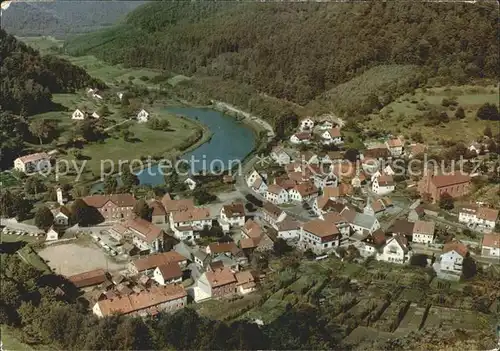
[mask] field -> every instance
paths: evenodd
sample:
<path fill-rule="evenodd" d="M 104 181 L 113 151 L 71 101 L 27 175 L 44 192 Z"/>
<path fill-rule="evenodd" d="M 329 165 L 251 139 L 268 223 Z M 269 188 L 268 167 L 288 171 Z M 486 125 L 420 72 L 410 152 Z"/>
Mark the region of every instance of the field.
<path fill-rule="evenodd" d="M 51 269 L 50 268 L 31 246 L 27 245 L 18 251 L 18 255 L 26 262 L 30 264 L 39 270 L 44 272 L 46 273 L 50 273 Z"/>
<path fill-rule="evenodd" d="M 40 251 L 39 254 L 57 274 L 68 276 L 100 268 L 111 271 L 125 268 L 125 265 L 116 263 L 108 258 L 102 250 L 96 246 L 92 245 L 87 247 L 73 243 L 49 246 Z"/>
<path fill-rule="evenodd" d="M 400 97 L 385 107 L 378 114 L 371 114 L 368 120 L 362 123 L 363 127 L 373 130 L 385 131 L 394 134 L 402 134 L 408 136 L 415 132 L 420 132 L 425 142 L 430 145 L 435 145 L 442 140 L 449 140 L 471 142 L 483 134 L 484 129 L 489 124 L 493 131 L 495 127 L 494 122 L 478 120 L 475 115 L 480 106 L 488 102 L 498 104 L 498 87 L 491 85 L 483 86 L 465 85 L 463 86 L 437 87 L 415 90 L 414 94 L 406 94 Z M 427 104 L 427 110 L 434 108 L 441 112 L 446 112 L 451 120 L 438 126 L 425 126 L 424 110 L 421 108 Z M 451 98 L 455 97 L 458 105 L 447 107 L 441 105 L 443 98 Z M 466 115 L 465 119 L 457 119 L 454 115 L 456 110 L 459 106 L 463 107 Z"/>
<path fill-rule="evenodd" d="M 8 172 L 1 172 L 0 175 L 0 188 L 5 187 L 12 187 L 18 185 L 19 185 L 20 181 L 13 176 L 13 175 Z"/>
<path fill-rule="evenodd" d="M 26 344 L 21 342 L 16 335 L 17 331 L 2 324 L 1 328 L 1 332 L 2 350 L 17 351 L 30 351 L 35 349 Z"/>
<path fill-rule="evenodd" d="M 20 37 L 16 38 L 30 46 L 36 49 L 42 53 L 53 53 L 54 49 L 62 47 L 63 41 L 50 36 L 42 36 L 38 37 Z"/>

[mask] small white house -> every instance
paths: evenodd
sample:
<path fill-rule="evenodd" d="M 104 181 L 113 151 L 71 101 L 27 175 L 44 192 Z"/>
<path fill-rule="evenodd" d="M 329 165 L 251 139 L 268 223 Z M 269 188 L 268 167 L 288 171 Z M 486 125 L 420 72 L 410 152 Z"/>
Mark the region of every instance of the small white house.
<path fill-rule="evenodd" d="M 299 126 L 301 131 L 306 131 L 304 130 L 310 131 L 314 128 L 315 122 L 310 118 L 308 117 L 301 120 Z"/>
<path fill-rule="evenodd" d="M 120 101 L 123 99 L 124 94 L 122 92 L 118 92 L 117 95 Z"/>
<path fill-rule="evenodd" d="M 403 152 L 403 143 L 401 139 L 399 138 L 393 138 L 388 140 L 384 143 L 389 150 L 392 156 L 395 157 L 401 156 Z"/>
<path fill-rule="evenodd" d="M 14 169 L 27 174 L 31 173 L 42 172 L 46 171 L 51 166 L 50 159 L 49 155 L 43 151 L 42 153 L 38 153 L 26 155 L 15 159 L 14 164 Z"/>
<path fill-rule="evenodd" d="M 95 119 L 99 119 L 100 117 L 100 115 L 95 111 L 94 111 L 91 116 Z"/>
<path fill-rule="evenodd" d="M 72 120 L 83 120 L 85 119 L 85 115 L 80 109 L 76 109 L 72 114 Z"/>
<path fill-rule="evenodd" d="M 395 174 L 394 170 L 392 169 L 390 165 L 388 165 L 383 169 L 383 173 L 390 176 L 394 176 Z"/>
<path fill-rule="evenodd" d="M 268 188 L 265 194 L 265 196 L 266 200 L 278 205 L 281 204 L 288 202 L 288 193 L 285 189 L 278 185 L 274 184 L 273 184 L 268 187 Z"/>
<path fill-rule="evenodd" d="M 396 235 L 389 239 L 386 243 L 381 252 L 376 255 L 376 259 L 380 261 L 386 261 L 386 262 L 402 264 L 407 263 L 410 259 L 412 255 L 412 252 L 410 248 L 406 239 L 404 236 Z"/>
<path fill-rule="evenodd" d="M 300 238 L 301 230 L 301 224 L 297 221 L 291 217 L 287 217 L 282 221 L 277 223 L 277 237 L 283 239 L 287 241 L 292 240 L 296 240 Z"/>
<path fill-rule="evenodd" d="M 412 242 L 428 244 L 432 244 L 434 240 L 435 224 L 434 222 L 428 221 L 417 220 L 414 225 L 413 229 L 412 238 Z"/>
<path fill-rule="evenodd" d="M 487 229 L 484 231 L 489 231 L 493 230 L 495 226 L 498 219 L 499 214 L 499 210 L 483 207 L 473 205 L 461 208 L 459 212 L 459 222 L 464 223 L 470 226 L 476 226 L 482 229 Z"/>
<path fill-rule="evenodd" d="M 339 128 L 332 128 L 322 133 L 322 143 L 326 145 L 328 145 L 332 144 L 337 145 L 342 143 L 342 137 Z"/>
<path fill-rule="evenodd" d="M 289 201 L 300 202 L 304 202 L 309 201 L 317 197 L 318 193 L 318 190 L 314 184 L 310 183 L 300 183 L 293 188 L 289 190 L 288 195 L 289 193 Z"/>
<path fill-rule="evenodd" d="M 481 255 L 484 256 L 496 257 L 500 257 L 500 233 L 494 233 L 490 234 L 485 234 L 483 237 L 482 244 L 482 248 Z"/>
<path fill-rule="evenodd" d="M 153 273 L 153 279 L 160 285 L 165 285 L 170 284 L 181 283 L 183 274 L 179 264 L 174 262 L 156 267 Z"/>
<path fill-rule="evenodd" d="M 468 254 L 468 249 L 463 243 L 456 241 L 448 243 L 443 246 L 443 252 L 439 259 L 439 270 L 447 273 L 451 273 L 460 276 L 462 273 L 463 260 Z"/>
<path fill-rule="evenodd" d="M 66 206 L 62 206 L 53 210 L 52 211 L 54 217 L 54 221 L 53 222 L 55 226 L 61 227 L 65 227 L 69 225 L 70 212 L 69 211 Z"/>
<path fill-rule="evenodd" d="M 273 160 L 279 165 L 281 166 L 286 165 L 290 163 L 292 159 L 289 153 L 283 148 L 278 146 L 278 147 L 273 148 L 273 149 L 270 155 Z"/>
<path fill-rule="evenodd" d="M 299 133 L 293 134 L 290 139 L 290 142 L 293 144 L 306 144 L 306 145 L 310 143 L 312 138 L 312 134 L 308 132 L 301 132 Z"/>
<path fill-rule="evenodd" d="M 59 239 L 59 234 L 52 226 L 48 231 L 46 235 L 46 241 L 54 241 Z"/>
<path fill-rule="evenodd" d="M 244 207 L 242 203 L 231 203 L 233 204 L 223 205 L 220 211 L 220 215 L 219 222 L 226 224 L 227 223 L 229 227 L 243 227 L 245 223 L 245 211 Z"/>
<path fill-rule="evenodd" d="M 141 110 L 137 115 L 137 121 L 140 123 L 144 123 L 148 122 L 149 118 L 149 113 L 143 109 L 141 109 Z"/>
<path fill-rule="evenodd" d="M 369 232 L 370 234 L 380 228 L 380 224 L 378 220 L 375 216 L 368 215 L 363 213 L 355 213 L 354 218 L 348 222 L 354 232 L 361 233 L 365 231 Z"/>
<path fill-rule="evenodd" d="M 184 182 L 190 190 L 194 190 L 196 188 L 197 184 L 193 179 L 189 178 L 187 178 Z"/>
<path fill-rule="evenodd" d="M 372 182 L 372 190 L 375 194 L 380 195 L 384 195 L 392 192 L 395 190 L 395 186 L 394 182 L 393 177 L 389 175 L 384 174 L 374 178 Z"/>

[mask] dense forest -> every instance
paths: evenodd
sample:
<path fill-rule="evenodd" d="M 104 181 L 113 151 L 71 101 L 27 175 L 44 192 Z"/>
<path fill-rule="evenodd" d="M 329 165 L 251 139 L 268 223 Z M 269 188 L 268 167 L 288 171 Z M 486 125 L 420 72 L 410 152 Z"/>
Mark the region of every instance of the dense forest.
<path fill-rule="evenodd" d="M 44 111 L 51 106 L 51 93 L 70 92 L 89 85 L 104 88 L 104 84 L 90 77 L 84 69 L 73 65 L 68 61 L 52 56 L 42 56 L 36 51 L 0 29 L 0 56 L 2 60 L 0 64 L 0 77 L 1 85 L 0 92 L 1 110 L 13 112 L 24 116 Z"/>
<path fill-rule="evenodd" d="M 148 66 L 189 75 L 218 77 L 246 84 L 265 94 L 304 105 L 318 96 L 376 66 L 383 65 L 413 65 L 421 69 L 415 82 L 424 81 L 426 77 L 444 76 L 450 80 L 464 82 L 472 78 L 498 76 L 497 7 L 491 3 L 428 3 L 406 2 L 334 3 L 281 3 L 156 2 L 144 5 L 129 14 L 125 22 L 113 28 L 75 38 L 65 46 L 71 54 L 94 54 L 107 61 L 133 66 Z"/>
<path fill-rule="evenodd" d="M 7 10 L 3 13 L 2 20 L 2 28 L 15 35 L 20 36 L 30 36 L 49 35 L 58 38 L 65 38 L 71 35 L 88 32 L 107 27 L 112 25 L 117 21 L 121 19 L 129 12 L 146 2 L 144 1 L 91 1 L 67 0 L 65 1 L 41 2 L 12 2 Z"/>

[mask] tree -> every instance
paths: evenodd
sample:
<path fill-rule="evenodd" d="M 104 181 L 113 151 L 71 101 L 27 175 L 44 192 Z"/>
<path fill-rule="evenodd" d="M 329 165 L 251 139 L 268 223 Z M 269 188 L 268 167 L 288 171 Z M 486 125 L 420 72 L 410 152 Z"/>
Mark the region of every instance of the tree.
<path fill-rule="evenodd" d="M 413 254 L 410 260 L 410 264 L 415 266 L 426 267 L 427 267 L 427 255 L 423 254 Z"/>
<path fill-rule="evenodd" d="M 120 133 L 121 135 L 121 136 L 125 142 L 130 142 L 132 139 L 134 135 L 129 129 L 122 129 Z"/>
<path fill-rule="evenodd" d="M 140 182 L 138 176 L 132 172 L 132 170 L 124 165 L 121 172 L 121 178 L 125 191 L 130 191 L 131 188 L 135 186 L 139 185 Z"/>
<path fill-rule="evenodd" d="M 214 201 L 218 198 L 216 196 L 210 193 L 203 189 L 199 188 L 194 188 L 196 189 L 192 193 L 196 204 L 199 205 L 203 205 Z"/>
<path fill-rule="evenodd" d="M 139 199 L 141 200 L 137 201 L 135 205 L 134 204 L 133 212 L 139 217 L 146 220 L 150 220 L 151 218 L 151 209 L 147 203 L 144 199 Z"/>
<path fill-rule="evenodd" d="M 6 169 L 12 167 L 13 160 L 19 156 L 24 147 L 24 141 L 29 134 L 28 127 L 24 119 L 19 118 L 19 116 L 6 112 L 1 111 L 4 107 L 4 102 L 0 98 L 1 103 L 0 114 L 0 159 L 0 169 Z M 0 88 L 0 95 L 2 92 L 2 88 Z"/>
<path fill-rule="evenodd" d="M 483 134 L 488 137 L 491 138 L 492 138 L 493 134 L 490 126 L 489 125 L 485 127 Z"/>
<path fill-rule="evenodd" d="M 38 118 L 32 121 L 29 126 L 29 129 L 32 134 L 39 139 L 39 142 L 41 146 L 43 143 L 43 139 L 45 139 L 49 137 L 49 136 L 55 129 L 54 125 L 48 121 L 47 120 Z"/>
<path fill-rule="evenodd" d="M 466 117 L 465 114 L 464 108 L 460 106 L 459 106 L 455 112 L 455 118 L 460 119 L 462 119 Z"/>
<path fill-rule="evenodd" d="M 485 103 L 485 104 L 481 106 L 478 110 L 476 115 L 479 119 L 483 120 L 487 120 L 496 121 L 500 120 L 500 116 L 499 113 L 498 108 L 495 104 L 489 103 Z"/>
<path fill-rule="evenodd" d="M 74 187 L 71 189 L 71 195 L 73 199 L 81 198 L 86 196 L 90 194 L 90 188 L 87 186 L 83 185 L 79 185 Z"/>
<path fill-rule="evenodd" d="M 109 109 L 107 105 L 103 105 L 103 106 L 99 108 L 97 113 L 98 113 L 100 117 L 105 117 L 109 115 L 110 113 Z"/>
<path fill-rule="evenodd" d="M 33 195 L 37 195 L 42 192 L 46 190 L 46 187 L 43 181 L 40 177 L 34 176 L 32 176 L 27 178 L 25 183 L 24 185 L 24 189 L 27 194 Z"/>
<path fill-rule="evenodd" d="M 116 193 L 116 191 L 118 187 L 118 183 L 115 175 L 108 175 L 104 180 L 103 184 L 104 188 L 104 192 L 107 194 L 111 194 Z"/>
<path fill-rule="evenodd" d="M 453 209 L 454 205 L 454 200 L 452 196 L 449 193 L 445 192 L 440 197 L 439 203 L 439 207 L 446 210 L 450 210 Z"/>
<path fill-rule="evenodd" d="M 477 272 L 477 267 L 475 262 L 473 258 L 468 255 L 463 259 L 462 268 L 462 272 L 463 276 L 465 279 L 469 279 L 475 276 Z"/>
<path fill-rule="evenodd" d="M 82 199 L 76 199 L 71 206 L 71 217 L 72 222 L 77 224 L 80 226 L 87 226 L 91 225 L 96 224 L 102 221 L 102 217 L 96 209 L 87 205 Z"/>
<path fill-rule="evenodd" d="M 17 220 L 20 221 L 26 220 L 29 216 L 33 207 L 33 206 L 32 202 L 25 198 L 24 198 L 23 194 L 18 194 L 14 196 L 13 210 Z"/>
<path fill-rule="evenodd" d="M 274 242 L 273 249 L 273 250 L 276 256 L 282 256 L 293 250 L 293 248 L 289 245 L 287 243 L 284 239 L 280 238 L 279 238 Z"/>
<path fill-rule="evenodd" d="M 46 230 L 49 228 L 53 225 L 54 217 L 52 213 L 49 208 L 45 206 L 41 206 L 36 212 L 35 217 L 35 224 L 38 228 Z"/>

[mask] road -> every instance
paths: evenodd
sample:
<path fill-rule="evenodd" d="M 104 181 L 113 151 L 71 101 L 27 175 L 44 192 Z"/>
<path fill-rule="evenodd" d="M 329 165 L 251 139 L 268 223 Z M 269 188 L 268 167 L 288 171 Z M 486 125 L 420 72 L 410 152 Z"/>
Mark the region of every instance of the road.
<path fill-rule="evenodd" d="M 430 255 L 434 254 L 438 258 L 442 253 L 442 248 L 431 247 L 424 244 L 412 243 L 411 247 L 415 254 L 423 254 Z M 485 264 L 500 264 L 500 258 L 490 257 L 486 257 L 472 253 L 471 254 L 472 258 L 476 261 Z"/>

